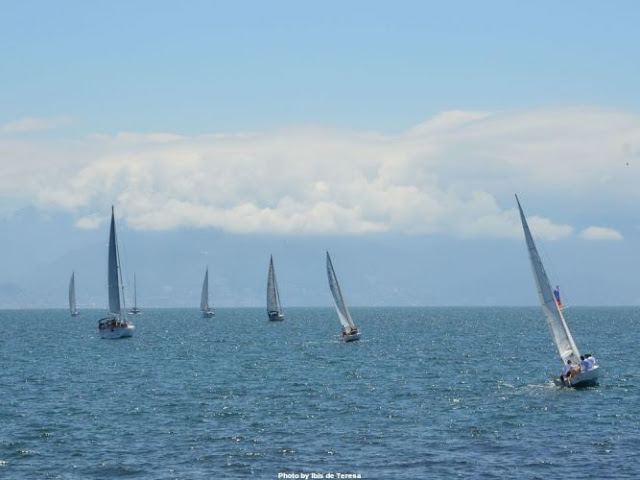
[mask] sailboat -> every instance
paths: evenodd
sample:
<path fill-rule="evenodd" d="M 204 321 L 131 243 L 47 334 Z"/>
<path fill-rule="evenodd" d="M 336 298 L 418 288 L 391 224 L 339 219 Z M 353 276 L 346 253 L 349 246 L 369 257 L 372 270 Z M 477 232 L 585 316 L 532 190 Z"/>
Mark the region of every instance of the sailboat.
<path fill-rule="evenodd" d="M 328 251 L 326 254 L 326 260 L 328 279 L 330 289 L 333 296 L 338 316 L 343 328 L 342 338 L 345 342 L 349 342 L 359 340 L 361 336 L 361 332 L 354 323 L 343 296 L 335 273 Z"/>
<path fill-rule="evenodd" d="M 203 283 L 201 295 L 201 301 L 200 308 L 203 313 L 203 318 L 212 318 L 215 314 L 214 310 L 209 306 L 209 292 L 208 269 L 208 265 L 207 267 Z"/>
<path fill-rule="evenodd" d="M 270 321 L 284 321 L 284 314 L 281 306 L 279 294 L 274 268 L 272 255 L 271 257 L 269 266 L 267 288 L 267 313 Z"/>
<path fill-rule="evenodd" d="M 136 276 L 134 272 L 134 304 L 133 308 L 128 312 L 131 314 L 136 314 L 134 315 L 140 314 L 140 310 L 137 306 L 137 295 L 136 280 Z"/>
<path fill-rule="evenodd" d="M 70 279 L 69 286 L 69 302 L 70 316 L 74 317 L 80 314 L 77 309 L 76 301 L 75 282 L 75 272 L 73 271 Z"/>
<path fill-rule="evenodd" d="M 112 210 L 108 250 L 108 290 L 109 312 L 108 316 L 99 320 L 98 325 L 99 332 L 102 338 L 109 339 L 114 339 L 132 336 L 135 328 L 132 322 L 128 321 L 123 315 L 125 308 L 123 291 L 121 290 L 122 278 L 115 226 L 114 210 L 112 205 Z"/>
<path fill-rule="evenodd" d="M 581 356 L 577 346 L 569 329 L 562 310 L 557 301 L 532 237 L 528 224 L 517 196 L 516 197 L 517 203 L 526 241 L 535 281 L 540 301 L 545 318 L 550 329 L 561 360 L 565 366 L 569 360 L 575 367 L 579 368 Z M 599 366 L 595 364 L 588 369 L 577 371 L 568 379 L 564 375 L 556 380 L 556 384 L 571 387 L 577 387 L 588 386 L 597 384 L 599 373 Z"/>

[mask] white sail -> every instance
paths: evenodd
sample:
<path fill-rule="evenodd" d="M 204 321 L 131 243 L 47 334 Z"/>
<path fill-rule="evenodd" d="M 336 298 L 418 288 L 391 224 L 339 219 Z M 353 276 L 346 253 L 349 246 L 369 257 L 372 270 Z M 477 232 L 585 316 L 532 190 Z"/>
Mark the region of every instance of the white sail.
<path fill-rule="evenodd" d="M 356 327 L 352 319 L 345 301 L 340 288 L 338 282 L 330 257 L 328 251 L 326 255 L 327 267 L 327 271 L 329 284 L 334 300 L 339 319 L 345 329 L 351 329 Z"/>
<path fill-rule="evenodd" d="M 76 295 L 75 288 L 75 274 L 73 271 L 69 284 L 69 307 L 71 315 L 77 315 Z"/>
<path fill-rule="evenodd" d="M 209 297 L 208 274 L 208 267 L 207 267 L 203 283 L 201 297 L 201 306 L 200 304 L 201 311 L 206 312 L 210 311 L 209 302 Z"/>
<path fill-rule="evenodd" d="M 273 259 L 271 256 L 269 267 L 267 289 L 267 313 L 272 313 L 277 312 L 278 314 L 282 314 L 282 310 L 279 296 L 279 292 L 275 275 L 274 267 L 273 263 Z"/>
<path fill-rule="evenodd" d="M 119 261 L 117 247 L 117 242 L 115 226 L 114 212 L 112 206 L 112 215 L 111 219 L 108 252 L 108 283 L 109 313 L 116 315 L 121 315 L 121 306 L 119 273 Z"/>
<path fill-rule="evenodd" d="M 540 258 L 531 234 L 530 230 L 519 201 L 516 196 L 519 211 L 527 245 L 535 281 L 544 315 L 549 326 L 556 346 L 563 363 L 570 359 L 574 364 L 578 364 L 580 360 L 580 354 L 578 349 L 570 332 L 562 312 L 556 302 L 551 285 Z"/>

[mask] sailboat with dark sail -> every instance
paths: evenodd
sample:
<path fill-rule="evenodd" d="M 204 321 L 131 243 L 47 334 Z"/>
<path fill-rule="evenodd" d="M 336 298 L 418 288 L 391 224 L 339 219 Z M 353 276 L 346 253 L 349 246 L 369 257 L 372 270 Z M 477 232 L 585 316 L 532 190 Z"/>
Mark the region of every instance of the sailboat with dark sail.
<path fill-rule="evenodd" d="M 279 292 L 273 262 L 273 258 L 271 255 L 269 267 L 267 286 L 267 313 L 270 321 L 284 321 L 284 315 L 280 300 Z"/>
<path fill-rule="evenodd" d="M 203 318 L 212 318 L 215 314 L 214 310 L 210 307 L 209 298 L 209 283 L 208 266 L 207 266 L 203 282 L 201 294 L 201 298 L 200 309 L 201 309 Z"/>
<path fill-rule="evenodd" d="M 109 339 L 114 339 L 132 336 L 135 328 L 134 324 L 126 319 L 122 312 L 126 311 L 124 299 L 124 293 L 121 289 L 122 284 L 122 278 L 116 232 L 114 210 L 112 205 L 108 251 L 108 290 L 109 312 L 108 316 L 99 320 L 98 325 L 99 332 L 102 338 Z"/>

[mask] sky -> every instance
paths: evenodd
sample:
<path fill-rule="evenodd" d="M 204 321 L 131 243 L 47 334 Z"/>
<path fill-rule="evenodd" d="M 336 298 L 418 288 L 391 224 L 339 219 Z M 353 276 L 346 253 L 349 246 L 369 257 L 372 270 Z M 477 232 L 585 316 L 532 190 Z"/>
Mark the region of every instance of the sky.
<path fill-rule="evenodd" d="M 110 206 L 114 204 L 123 245 L 129 252 L 123 266 L 129 279 L 137 270 L 139 292 L 150 306 L 195 306 L 205 265 L 212 266 L 213 299 L 221 306 L 262 306 L 269 254 L 274 252 L 283 302 L 293 305 L 330 305 L 324 272 L 324 250 L 330 250 L 347 299 L 355 305 L 534 305 L 537 301 L 514 197 L 517 192 L 553 278 L 575 305 L 639 305 L 640 297 L 635 270 L 640 229 L 640 115 L 638 2 L 395 1 L 310 2 L 14 1 L 4 3 L 0 29 L 0 246 L 5 253 L 0 276 L 0 307 L 64 306 L 69 273 L 76 270 L 79 306 L 106 307 L 106 245 Z"/>

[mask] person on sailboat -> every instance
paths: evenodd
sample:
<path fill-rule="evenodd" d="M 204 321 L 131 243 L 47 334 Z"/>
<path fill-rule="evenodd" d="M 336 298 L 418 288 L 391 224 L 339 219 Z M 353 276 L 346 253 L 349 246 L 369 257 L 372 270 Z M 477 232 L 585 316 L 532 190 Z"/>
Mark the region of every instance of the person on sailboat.
<path fill-rule="evenodd" d="M 580 364 L 580 371 L 584 372 L 584 371 L 588 370 L 590 366 L 584 355 L 581 355 L 580 358 L 581 359 Z"/>
<path fill-rule="evenodd" d="M 567 360 L 567 362 L 565 366 L 564 367 L 563 376 L 560 378 L 568 381 L 569 380 L 580 372 L 580 367 L 573 364 L 571 360 Z"/>
<path fill-rule="evenodd" d="M 558 308 L 562 309 L 563 307 L 560 297 L 559 286 L 556 285 L 556 286 L 553 291 L 553 292 Z"/>
<path fill-rule="evenodd" d="M 595 367 L 596 362 L 595 357 L 594 357 L 590 354 L 585 354 L 586 361 L 587 361 L 589 366 L 588 369 L 591 369 Z"/>

